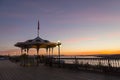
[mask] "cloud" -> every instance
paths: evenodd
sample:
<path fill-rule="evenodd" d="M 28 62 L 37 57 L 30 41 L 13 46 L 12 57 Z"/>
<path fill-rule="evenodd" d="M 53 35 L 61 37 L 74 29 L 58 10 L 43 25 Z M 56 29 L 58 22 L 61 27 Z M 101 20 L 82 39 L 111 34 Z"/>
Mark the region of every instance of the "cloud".
<path fill-rule="evenodd" d="M 120 37 L 120 32 L 114 32 L 107 34 L 107 37 L 110 38 Z"/>
<path fill-rule="evenodd" d="M 119 12 L 120 14 L 120 12 L 112 10 L 112 9 L 107 11 L 107 9 L 101 9 L 95 8 L 91 7 L 93 8 L 82 10 L 78 10 L 74 11 L 74 10 L 66 12 L 67 11 L 63 11 L 63 13 L 60 13 L 59 16 L 57 16 L 58 19 L 52 22 L 57 23 L 58 23 L 69 24 L 67 23 L 74 24 L 86 23 L 99 24 L 106 24 L 110 23 L 108 24 L 115 23 L 119 23 L 120 19 Z"/>
<path fill-rule="evenodd" d="M 66 43 L 77 43 L 83 41 L 88 41 L 97 40 L 99 38 L 95 37 L 88 37 L 84 38 L 70 38 L 63 41 Z"/>

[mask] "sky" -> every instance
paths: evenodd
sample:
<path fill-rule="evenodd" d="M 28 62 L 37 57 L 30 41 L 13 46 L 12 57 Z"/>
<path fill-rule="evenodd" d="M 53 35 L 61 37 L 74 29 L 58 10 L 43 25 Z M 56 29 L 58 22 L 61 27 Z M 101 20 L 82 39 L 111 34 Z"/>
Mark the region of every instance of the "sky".
<path fill-rule="evenodd" d="M 61 53 L 64 54 L 77 54 L 81 55 L 94 54 L 115 54 L 120 52 L 120 0 L 0 0 L 0 54 L 4 54 L 13 53 L 17 54 L 19 48 L 15 47 L 14 46 L 15 43 L 25 41 L 29 39 L 33 39 L 38 36 L 37 35 L 37 25 L 38 19 L 40 22 L 40 36 L 42 39 L 46 39 L 53 42 L 58 42 L 56 41 L 60 40 L 62 44 L 61 49 Z"/>

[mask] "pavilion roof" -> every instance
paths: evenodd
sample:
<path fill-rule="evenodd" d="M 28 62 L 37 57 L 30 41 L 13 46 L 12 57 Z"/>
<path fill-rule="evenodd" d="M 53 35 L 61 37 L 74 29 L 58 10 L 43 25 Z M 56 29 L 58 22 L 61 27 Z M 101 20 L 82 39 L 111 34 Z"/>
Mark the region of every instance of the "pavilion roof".
<path fill-rule="evenodd" d="M 37 37 L 36 38 L 27 40 L 23 42 L 18 42 L 14 45 L 17 47 L 24 48 L 38 48 L 36 47 L 42 48 L 55 47 L 59 44 L 52 42 L 48 41 L 50 40 L 45 40 L 39 37 L 39 20 L 38 22 L 37 35 Z"/>
<path fill-rule="evenodd" d="M 43 48 L 52 47 L 56 47 L 57 45 L 57 43 L 51 42 L 47 40 L 45 40 L 41 38 L 39 36 L 34 39 L 31 39 L 24 42 L 19 42 L 15 44 L 16 47 L 25 48 L 37 48 L 35 47 Z"/>

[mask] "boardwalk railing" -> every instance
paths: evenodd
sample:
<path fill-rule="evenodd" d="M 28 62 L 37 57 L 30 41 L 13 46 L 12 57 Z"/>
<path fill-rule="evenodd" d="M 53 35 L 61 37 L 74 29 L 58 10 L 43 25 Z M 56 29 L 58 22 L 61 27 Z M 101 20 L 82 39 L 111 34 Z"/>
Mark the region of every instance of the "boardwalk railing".
<path fill-rule="evenodd" d="M 79 64 L 85 64 L 94 65 L 98 65 L 110 67 L 120 67 L 120 58 L 60 58 L 61 62 L 62 60 L 65 61 L 66 64 L 73 64 L 77 62 Z M 56 59 L 58 58 L 53 58 Z"/>
<path fill-rule="evenodd" d="M 64 61 L 64 65 L 63 62 L 61 65 L 65 67 L 78 69 L 83 70 L 95 71 L 100 72 L 113 73 L 117 74 L 120 73 L 120 58 L 78 58 L 74 57 L 76 58 L 61 58 L 60 57 L 60 61 Z M 53 58 L 53 61 L 56 60 L 58 61 L 59 59 L 57 58 Z"/>
<path fill-rule="evenodd" d="M 21 57 L 23 58 L 19 57 L 14 57 L 10 60 L 13 61 L 18 61 L 16 62 L 22 63 L 23 66 L 28 65 L 26 66 L 30 65 L 34 65 L 32 66 L 36 65 L 36 58 L 39 62 L 40 63 L 51 66 L 57 66 L 65 68 L 75 69 L 82 70 L 92 71 L 103 72 L 107 73 L 120 74 L 120 58 L 113 58 L 115 57 L 110 58 L 106 57 L 107 58 L 102 57 L 98 58 L 100 57 L 96 58 L 75 58 L 77 57 L 73 58 L 62 58 L 58 59 L 60 58 L 48 57 L 44 56 L 41 56 L 37 57 L 27 57 L 27 60 L 26 57 Z"/>

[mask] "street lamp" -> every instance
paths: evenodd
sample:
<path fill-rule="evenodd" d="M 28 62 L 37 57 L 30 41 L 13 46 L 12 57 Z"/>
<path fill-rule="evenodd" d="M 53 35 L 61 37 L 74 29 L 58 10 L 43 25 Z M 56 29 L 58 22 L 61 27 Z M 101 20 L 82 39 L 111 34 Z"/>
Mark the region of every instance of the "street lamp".
<path fill-rule="evenodd" d="M 60 48 L 61 42 L 59 41 L 57 41 L 58 49 L 58 54 L 59 64 L 59 68 L 60 66 Z"/>

